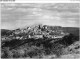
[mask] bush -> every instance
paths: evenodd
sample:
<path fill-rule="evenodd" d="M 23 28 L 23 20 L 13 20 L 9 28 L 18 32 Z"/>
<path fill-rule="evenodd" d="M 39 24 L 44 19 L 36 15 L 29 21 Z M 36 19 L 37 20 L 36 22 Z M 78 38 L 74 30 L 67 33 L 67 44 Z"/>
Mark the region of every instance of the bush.
<path fill-rule="evenodd" d="M 13 53 L 10 51 L 8 47 L 3 49 L 1 55 L 2 53 L 2 58 L 12 58 L 13 57 Z"/>

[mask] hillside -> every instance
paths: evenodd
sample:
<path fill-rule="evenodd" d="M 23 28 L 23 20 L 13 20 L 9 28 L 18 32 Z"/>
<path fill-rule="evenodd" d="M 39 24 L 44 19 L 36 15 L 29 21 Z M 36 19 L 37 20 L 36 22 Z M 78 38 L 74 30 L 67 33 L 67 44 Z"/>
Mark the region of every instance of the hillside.
<path fill-rule="evenodd" d="M 9 36 L 12 32 L 12 30 L 5 29 L 1 29 L 1 36 L 6 36 L 4 35 Z"/>
<path fill-rule="evenodd" d="M 63 27 L 64 32 L 66 32 L 74 34 L 75 36 L 79 36 L 79 28 L 75 27 Z"/>
<path fill-rule="evenodd" d="M 32 27 L 34 26 L 24 27 L 26 28 L 21 28 L 13 30 L 6 30 L 2 29 L 1 32 L 2 30 L 1 35 L 2 33 L 1 37 L 2 35 L 1 40 L 1 52 L 2 50 L 1 55 L 1 57 L 4 58 L 21 58 L 19 57 L 26 58 L 44 58 L 45 55 L 45 59 L 47 55 L 48 56 L 54 55 L 54 57 L 59 57 L 64 54 L 64 55 L 68 52 L 64 52 L 69 46 L 78 41 L 79 41 L 79 39 L 78 28 L 64 28 L 60 26 L 56 26 L 40 25 L 35 25 L 37 26 Z M 76 35 L 73 33 L 77 32 Z"/>

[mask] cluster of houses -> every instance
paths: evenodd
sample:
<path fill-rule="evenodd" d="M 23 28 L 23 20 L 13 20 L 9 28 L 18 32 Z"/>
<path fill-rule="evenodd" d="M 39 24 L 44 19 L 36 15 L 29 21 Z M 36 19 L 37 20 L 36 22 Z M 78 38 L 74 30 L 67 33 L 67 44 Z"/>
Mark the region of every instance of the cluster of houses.
<path fill-rule="evenodd" d="M 41 38 L 61 38 L 65 36 L 66 35 L 68 35 L 68 33 L 64 33 L 60 26 L 56 26 L 52 27 L 54 26 L 41 25 L 37 25 L 34 27 L 28 27 L 23 29 L 19 29 L 13 30 L 13 32 L 9 37 L 9 38 L 22 40 L 32 38 L 36 39 Z M 4 40 L 6 39 L 4 38 L 3 38 Z"/>
<path fill-rule="evenodd" d="M 25 38 L 23 39 L 35 38 L 35 39 L 47 37 L 45 38 L 61 38 L 65 36 L 67 34 L 63 32 L 60 26 L 55 26 L 50 29 L 50 26 L 44 25 L 45 26 L 41 25 L 37 25 L 34 27 L 28 27 L 24 29 L 17 29 L 14 31 L 13 32 L 12 37 L 14 35 L 16 39 L 21 39 Z"/>

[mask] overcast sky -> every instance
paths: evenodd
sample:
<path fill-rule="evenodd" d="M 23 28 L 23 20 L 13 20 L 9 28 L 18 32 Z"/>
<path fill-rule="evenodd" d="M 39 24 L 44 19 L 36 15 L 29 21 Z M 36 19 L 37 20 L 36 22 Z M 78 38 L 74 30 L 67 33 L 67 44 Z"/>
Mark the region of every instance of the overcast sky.
<path fill-rule="evenodd" d="M 56 3 L 58 4 L 50 3 L 43 3 L 45 4 L 39 3 L 15 3 L 17 4 L 11 3 L 4 3 L 6 4 L 2 4 L 1 7 L 1 28 L 4 29 L 15 29 L 21 27 L 19 28 L 30 25 L 36 24 L 40 23 L 38 24 L 52 25 L 54 26 L 55 25 L 67 27 L 79 27 L 79 7 L 80 9 L 79 4 L 71 3 L 63 3 L 65 4 L 61 3 Z"/>

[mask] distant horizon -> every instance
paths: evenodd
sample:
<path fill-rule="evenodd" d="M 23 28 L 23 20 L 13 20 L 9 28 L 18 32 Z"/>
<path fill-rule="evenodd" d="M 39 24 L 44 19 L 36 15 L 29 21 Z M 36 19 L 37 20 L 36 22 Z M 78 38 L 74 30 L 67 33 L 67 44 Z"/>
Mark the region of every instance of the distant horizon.
<path fill-rule="evenodd" d="M 23 28 L 29 27 L 30 25 L 28 26 L 21 27 L 21 28 L 19 27 L 18 28 L 10 29 L 9 28 L 1 28 L 1 29 L 6 29 L 6 30 L 16 30 L 16 29 L 19 29 L 19 28 L 22 29 Z M 48 25 L 48 26 L 60 26 L 60 25 Z M 80 27 L 70 27 L 70 28 L 80 28 Z M 65 26 L 61 26 L 61 27 L 65 27 Z M 44 25 L 46 25 L 45 23 Z M 43 24 L 42 24 L 43 25 Z M 33 26 L 33 25 L 32 26 Z M 36 25 L 35 25 L 36 26 Z M 69 27 L 69 26 L 68 27 Z"/>

